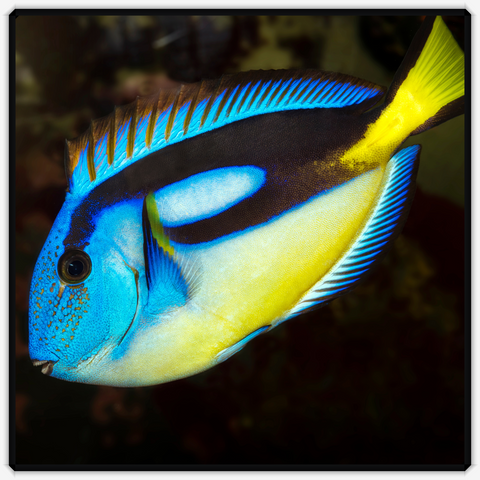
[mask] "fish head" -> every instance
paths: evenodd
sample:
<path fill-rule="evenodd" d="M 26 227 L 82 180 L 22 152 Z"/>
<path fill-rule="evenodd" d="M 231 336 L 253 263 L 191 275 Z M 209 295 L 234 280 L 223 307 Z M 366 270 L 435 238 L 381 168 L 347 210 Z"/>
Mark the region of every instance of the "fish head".
<path fill-rule="evenodd" d="M 72 204 L 66 201 L 57 218 L 35 265 L 29 297 L 29 353 L 34 366 L 42 366 L 42 372 L 51 376 L 72 381 L 84 381 L 79 373 L 88 368 L 90 364 L 110 351 L 119 343 L 135 317 L 137 305 L 137 275 L 124 261 L 120 251 L 109 238 L 99 239 L 81 246 L 63 245 L 70 226 Z"/>

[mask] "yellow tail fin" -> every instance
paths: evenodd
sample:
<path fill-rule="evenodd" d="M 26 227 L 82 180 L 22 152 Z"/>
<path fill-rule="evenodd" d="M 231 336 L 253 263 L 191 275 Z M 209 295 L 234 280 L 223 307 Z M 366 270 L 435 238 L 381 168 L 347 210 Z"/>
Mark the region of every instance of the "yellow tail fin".
<path fill-rule="evenodd" d="M 406 105 L 409 111 L 405 113 L 412 127 L 411 134 L 416 134 L 463 113 L 464 93 L 464 54 L 441 17 L 427 17 L 422 27 L 415 38 L 397 74 L 387 95 L 386 102 L 390 104 L 392 108 L 401 108 Z"/>
<path fill-rule="evenodd" d="M 415 37 L 387 93 L 385 104 L 372 112 L 378 116 L 369 126 L 362 139 L 343 155 L 342 162 L 354 166 L 364 162 L 378 163 L 380 159 L 389 159 L 393 153 L 407 137 L 421 132 L 446 121 L 464 112 L 464 54 L 440 17 L 427 17 Z"/>

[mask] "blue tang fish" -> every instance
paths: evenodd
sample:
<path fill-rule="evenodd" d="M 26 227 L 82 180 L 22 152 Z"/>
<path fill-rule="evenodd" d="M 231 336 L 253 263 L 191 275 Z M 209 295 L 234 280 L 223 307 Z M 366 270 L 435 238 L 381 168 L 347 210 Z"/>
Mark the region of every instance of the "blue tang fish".
<path fill-rule="evenodd" d="M 227 359 L 253 338 L 302 313 L 318 307 L 353 289 L 377 263 L 402 229 L 413 197 L 421 147 L 417 145 L 399 149 L 404 140 L 464 112 L 464 54 L 440 17 L 426 17 L 388 91 L 383 87 L 346 75 L 315 70 L 250 71 L 188 85 L 137 100 L 92 123 L 87 133 L 66 144 L 65 163 L 68 186 L 65 200 L 34 268 L 29 301 L 29 352 L 34 365 L 53 377 L 70 381 L 117 386 L 137 386 L 161 383 L 199 373 Z"/>

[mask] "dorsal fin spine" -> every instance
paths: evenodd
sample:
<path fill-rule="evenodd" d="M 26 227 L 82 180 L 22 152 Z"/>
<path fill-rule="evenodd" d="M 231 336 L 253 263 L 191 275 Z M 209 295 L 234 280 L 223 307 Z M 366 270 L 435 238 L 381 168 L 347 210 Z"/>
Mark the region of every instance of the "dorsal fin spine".
<path fill-rule="evenodd" d="M 273 99 L 274 99 L 282 87 L 282 86 L 284 83 L 284 82 L 281 78 L 277 86 L 270 97 L 266 105 L 266 108 L 268 108 Z"/>
<path fill-rule="evenodd" d="M 252 90 L 254 86 L 254 81 L 252 80 L 248 85 L 248 87 L 246 88 L 244 93 L 239 101 L 239 103 L 236 109 L 236 113 L 239 114 L 241 111 Z"/>
<path fill-rule="evenodd" d="M 181 85 L 178 89 L 176 94 L 174 100 L 167 123 L 165 131 L 165 141 L 168 142 L 171 134 L 176 116 L 178 112 L 178 108 L 179 102 L 185 85 Z"/>
<path fill-rule="evenodd" d="M 327 82 L 328 81 L 321 81 L 321 78 L 318 83 L 310 90 L 307 93 L 307 94 L 302 101 L 304 103 L 312 104 L 314 103 L 314 99 L 317 95 L 324 87 Z"/>
<path fill-rule="evenodd" d="M 318 99 L 324 102 L 331 101 L 335 93 L 341 86 L 341 84 L 334 84 L 333 86 L 328 92 L 326 95 Z"/>
<path fill-rule="evenodd" d="M 185 118 L 183 130 L 184 130 L 184 136 L 187 134 L 193 114 L 197 106 L 198 99 L 201 88 L 202 87 L 203 81 L 198 83 L 198 86 L 190 103 L 190 105 Z"/>
<path fill-rule="evenodd" d="M 228 118 L 229 112 L 233 106 L 236 96 L 240 89 L 240 85 L 236 85 L 231 91 L 231 93 L 227 95 L 227 92 L 222 99 L 222 101 L 225 100 L 225 103 L 222 109 L 221 113 L 215 121 L 222 121 L 227 118 Z"/>
<path fill-rule="evenodd" d="M 251 84 L 251 82 L 249 82 L 245 85 L 240 87 L 237 93 L 237 94 L 233 100 L 231 106 L 231 110 L 233 113 L 233 115 L 237 115 L 242 104 L 243 104 L 245 95 L 246 95 L 247 91 Z M 229 112 L 230 114 L 230 108 L 229 110 L 228 114 Z"/>
<path fill-rule="evenodd" d="M 282 87 L 279 91 L 275 99 L 276 100 L 274 104 L 274 106 L 278 106 L 282 98 L 283 98 L 290 87 L 291 84 L 293 80 L 293 78 L 290 79 L 282 85 Z"/>
<path fill-rule="evenodd" d="M 217 121 L 221 114 L 229 99 L 230 101 L 231 99 L 231 95 L 234 90 L 234 86 L 229 86 L 223 96 L 221 101 L 217 109 L 217 111 L 212 122 L 213 124 Z"/>
<path fill-rule="evenodd" d="M 332 100 L 334 99 L 335 101 L 339 99 L 342 95 L 345 90 L 346 90 L 347 86 L 345 83 L 343 86 L 342 84 L 338 90 L 336 91 L 334 96 Z"/>
<path fill-rule="evenodd" d="M 90 124 L 89 130 L 87 150 L 87 163 L 90 180 L 92 183 L 96 177 L 95 165 L 94 160 L 95 142 L 93 132 L 93 120 Z"/>
<path fill-rule="evenodd" d="M 202 128 L 209 114 L 214 102 L 217 97 L 217 93 L 221 82 L 220 78 L 217 82 L 211 95 L 206 106 L 200 121 L 200 128 Z"/>
<path fill-rule="evenodd" d="M 364 94 L 363 90 L 360 88 L 358 89 L 354 89 L 352 93 L 353 93 L 352 100 L 353 101 L 358 101 Z"/>
<path fill-rule="evenodd" d="M 121 107 L 117 109 L 116 114 L 117 112 L 116 149 L 115 161 L 117 164 L 116 166 L 122 165 L 124 161 L 127 157 L 127 150 L 128 136 L 129 126 L 132 120 L 130 116 L 130 118 L 126 114 L 128 105 Z"/>
<path fill-rule="evenodd" d="M 354 86 L 349 84 L 348 88 L 344 97 L 344 100 L 347 101 L 347 100 L 350 101 L 355 95 L 355 90 Z"/>
<path fill-rule="evenodd" d="M 242 90 L 241 85 L 238 85 L 238 87 L 227 109 L 226 113 L 226 117 L 230 117 L 229 116 L 233 108 L 236 103 L 239 96 Z"/>
<path fill-rule="evenodd" d="M 157 113 L 159 98 L 161 93 L 159 91 L 158 95 L 153 104 L 145 136 L 145 143 L 148 149 L 150 149 L 152 142 L 156 124 L 157 117 Z"/>
<path fill-rule="evenodd" d="M 340 84 L 333 84 L 331 88 L 328 89 L 328 92 L 325 93 L 325 95 L 319 97 L 318 100 L 326 103 L 327 101 L 331 101 L 330 100 L 336 91 L 340 86 Z"/>
<path fill-rule="evenodd" d="M 301 86 L 302 77 L 295 82 L 294 83 L 295 86 L 294 87 L 292 91 L 288 93 L 288 98 L 286 102 L 286 104 L 290 104 L 290 102 L 294 103 L 294 97 L 298 91 L 300 84 Z"/>
<path fill-rule="evenodd" d="M 105 132 L 100 132 L 104 134 L 99 138 L 98 137 L 96 133 L 95 136 L 97 138 L 95 146 L 94 157 L 94 158 L 99 159 L 96 163 L 102 163 L 102 160 L 104 156 L 106 159 L 106 154 L 107 136 Z M 97 174 L 98 176 L 98 171 Z"/>
<path fill-rule="evenodd" d="M 269 93 L 271 93 L 269 86 L 272 82 L 272 80 L 270 80 L 263 85 L 264 91 L 257 105 L 260 106 L 262 105 Z"/>
<path fill-rule="evenodd" d="M 66 138 L 65 140 L 64 161 L 64 166 L 65 172 L 67 179 L 68 184 L 67 191 L 70 191 L 71 181 L 71 177 L 72 173 L 70 167 L 70 143 Z"/>
<path fill-rule="evenodd" d="M 318 98 L 318 101 L 325 96 L 328 92 L 334 85 L 336 84 L 328 81 L 330 79 L 326 79 L 322 86 L 311 100 L 310 103 L 311 103 L 315 102 Z"/>
<path fill-rule="evenodd" d="M 211 117 L 208 127 L 214 124 L 214 118 L 217 117 L 217 119 L 223 117 L 222 114 L 223 106 L 221 110 L 220 107 L 222 104 L 225 105 L 223 101 L 226 96 L 227 89 L 225 87 L 222 92 L 221 88 L 217 94 L 217 98 L 214 100 L 212 108 L 210 113 Z M 226 98 L 226 102 L 228 102 L 228 98 Z M 208 116 L 207 119 L 208 121 Z M 218 113 L 218 117 L 217 116 Z"/>
<path fill-rule="evenodd" d="M 246 110 L 250 110 L 255 100 L 258 96 L 258 95 L 261 90 L 263 84 L 264 83 L 260 80 L 250 100 L 246 109 Z"/>
<path fill-rule="evenodd" d="M 133 106 L 133 111 L 131 117 L 127 138 L 127 142 L 126 153 L 127 158 L 131 158 L 133 154 L 135 143 L 136 130 L 137 122 L 138 100 L 138 95 Z"/>
<path fill-rule="evenodd" d="M 109 123 L 107 146 L 107 159 L 108 165 L 112 165 L 114 161 L 115 150 L 116 138 L 116 124 L 117 108 L 115 106 L 114 111 Z"/>
<path fill-rule="evenodd" d="M 306 93 L 308 89 L 313 88 L 314 85 L 316 81 L 313 77 L 312 79 L 309 80 L 309 81 L 299 93 L 293 101 L 293 103 L 294 103 L 298 102 L 301 97 Z"/>

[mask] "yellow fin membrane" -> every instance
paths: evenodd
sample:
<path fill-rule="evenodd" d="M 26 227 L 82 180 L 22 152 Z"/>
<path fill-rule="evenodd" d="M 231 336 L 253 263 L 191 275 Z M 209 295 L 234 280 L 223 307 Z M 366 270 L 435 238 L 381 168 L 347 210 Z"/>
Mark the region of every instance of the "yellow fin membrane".
<path fill-rule="evenodd" d="M 412 43 L 397 73 L 387 94 L 385 106 L 377 120 L 369 126 L 363 138 L 342 156 L 342 163 L 354 166 L 361 162 L 376 161 L 383 159 L 387 160 L 397 148 L 408 136 L 419 133 L 463 113 L 464 109 L 464 54 L 441 18 L 427 17 Z"/>
<path fill-rule="evenodd" d="M 440 17 L 427 17 L 421 29 L 418 33 L 397 75 L 387 96 L 386 102 L 391 104 L 386 108 L 394 110 L 400 109 L 405 105 L 412 105 L 404 117 L 412 127 L 412 134 L 416 134 L 463 113 L 464 91 L 464 54 L 446 25 Z"/>

